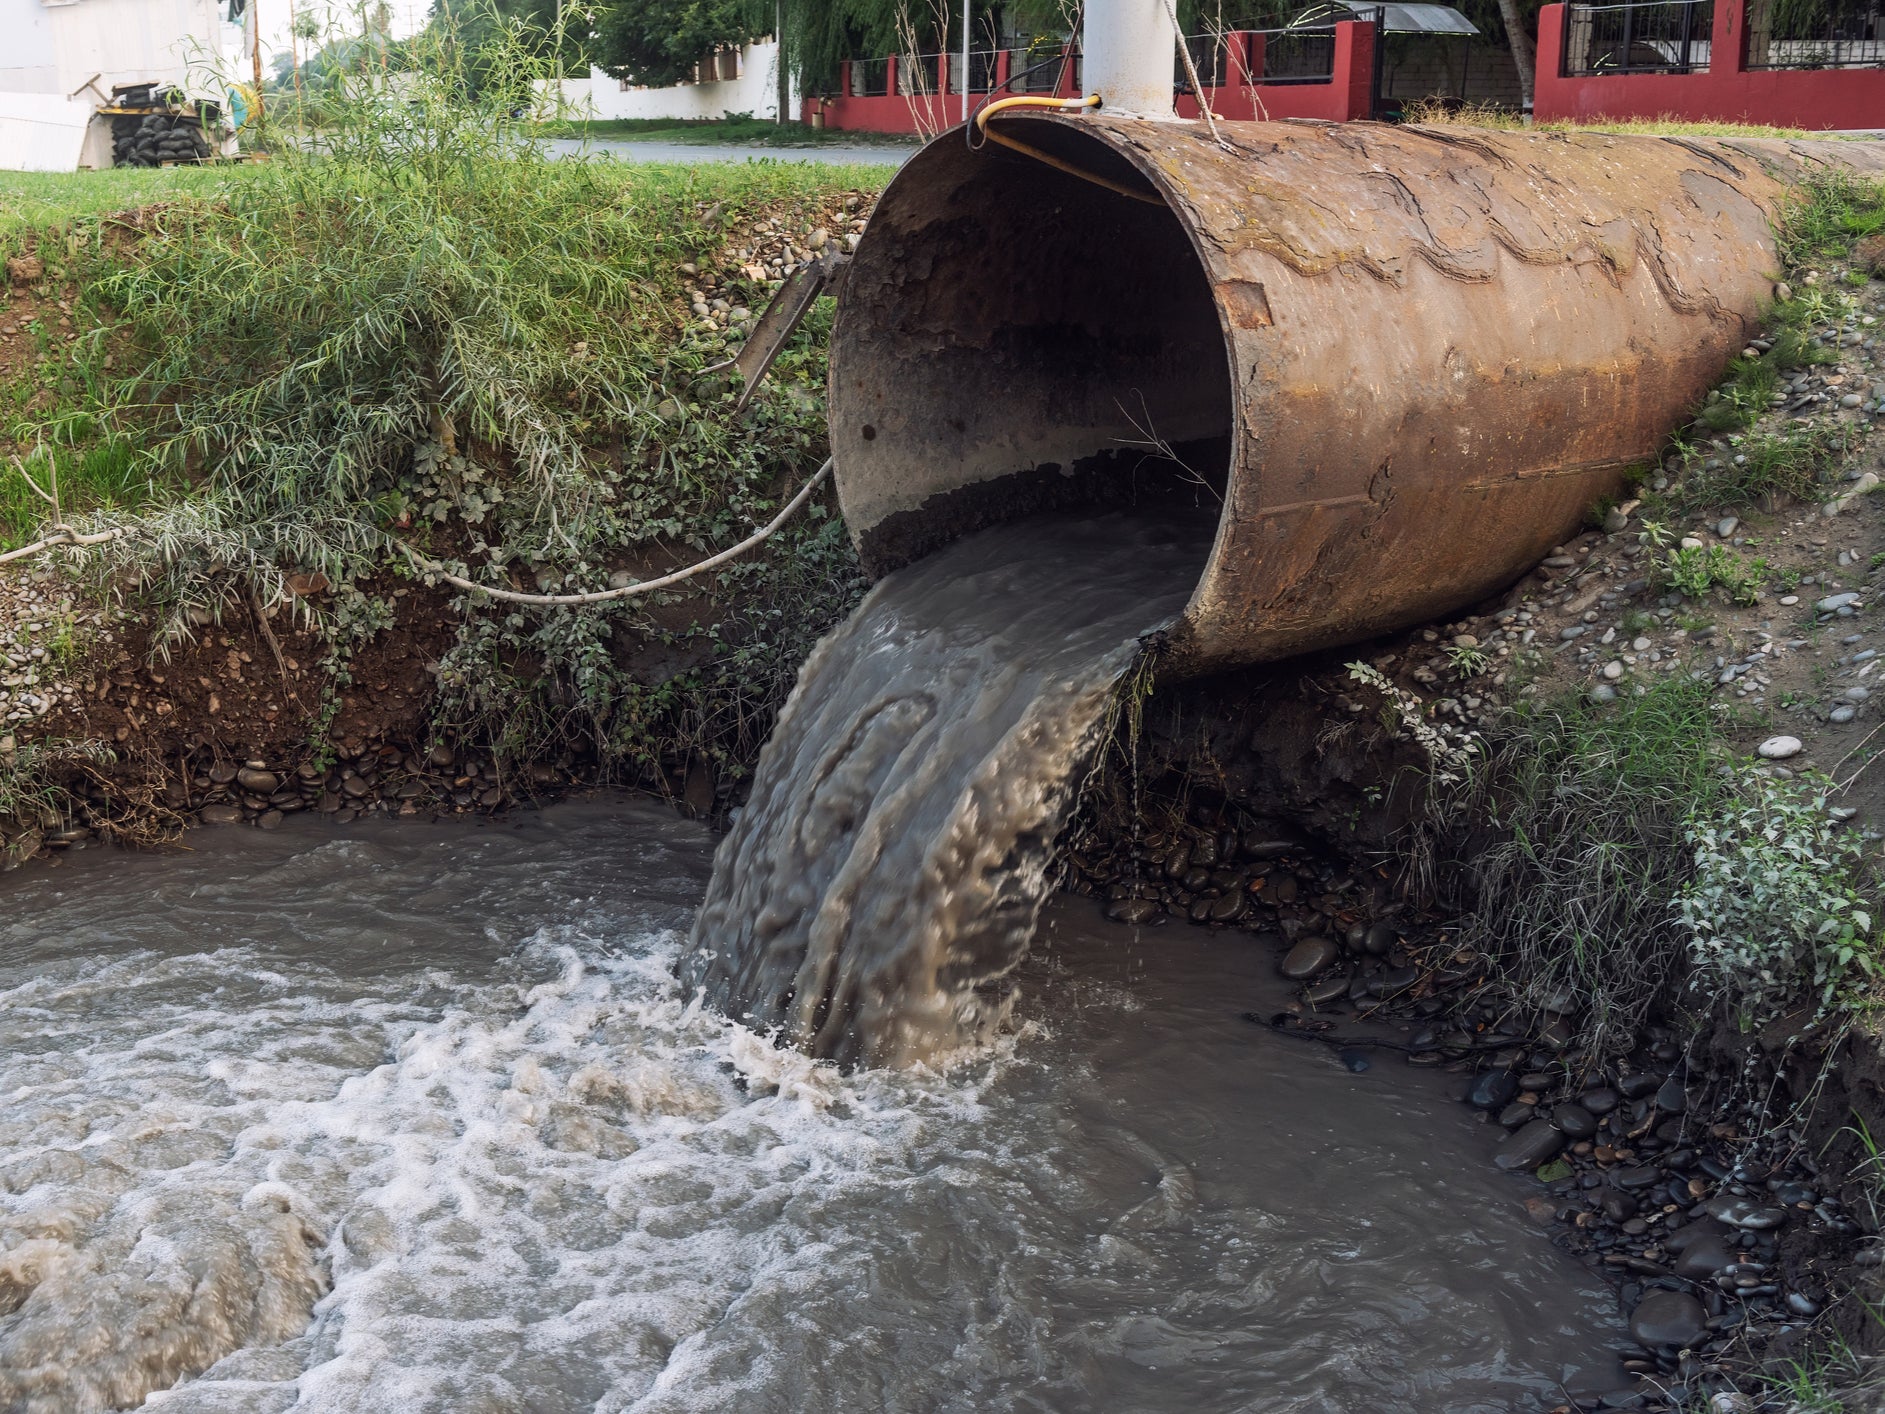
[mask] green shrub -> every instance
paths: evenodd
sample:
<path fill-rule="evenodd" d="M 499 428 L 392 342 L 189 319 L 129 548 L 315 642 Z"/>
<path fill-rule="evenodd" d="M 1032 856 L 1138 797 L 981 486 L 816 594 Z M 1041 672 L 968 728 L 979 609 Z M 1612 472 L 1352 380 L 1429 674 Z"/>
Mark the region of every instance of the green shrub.
<path fill-rule="evenodd" d="M 1671 994 L 1685 959 L 1686 938 L 1671 903 L 1691 872 L 1682 834 L 1690 817 L 1727 796 L 1711 684 L 1673 673 L 1646 682 L 1644 692 L 1601 705 L 1577 694 L 1515 707 L 1487 733 L 1482 749 L 1430 777 L 1429 813 L 1413 855 L 1422 889 L 1465 908 L 1461 941 L 1488 954 L 1507 983 L 1533 1004 L 1564 993 L 1582 1000 L 1581 1035 L 1600 1055 L 1627 1051 L 1656 1002 Z"/>
<path fill-rule="evenodd" d="M 1718 590 L 1733 603 L 1745 605 L 1755 603 L 1768 571 L 1765 559 L 1749 560 L 1720 544 L 1705 546 L 1689 545 L 1665 552 L 1665 557 L 1655 568 L 1655 577 L 1660 584 L 1693 599 L 1701 599 L 1712 590 Z"/>
<path fill-rule="evenodd" d="M 1828 817 L 1827 781 L 1771 779 L 1748 774 L 1732 798 L 1691 817 L 1684 834 L 1694 862 L 1694 873 L 1675 896 L 1693 966 L 1692 989 L 1723 1002 L 1746 1026 L 1765 1022 L 1805 996 L 1816 999 L 1820 1016 L 1858 1004 L 1877 967 L 1872 917 L 1861 888 L 1869 887 L 1862 844 Z"/>

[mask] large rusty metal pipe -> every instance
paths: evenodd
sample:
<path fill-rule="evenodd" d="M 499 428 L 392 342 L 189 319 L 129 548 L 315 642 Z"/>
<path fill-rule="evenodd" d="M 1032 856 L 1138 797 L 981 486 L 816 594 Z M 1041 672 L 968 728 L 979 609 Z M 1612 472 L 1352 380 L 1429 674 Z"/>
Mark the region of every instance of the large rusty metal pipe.
<path fill-rule="evenodd" d="M 1161 494 L 1222 503 L 1214 549 L 1173 641 L 1175 668 L 1198 673 L 1340 644 L 1454 611 L 1504 587 L 1538 561 L 1691 414 L 1763 318 L 1778 270 L 1774 225 L 1792 184 L 1822 165 L 1885 178 L 1885 142 L 1718 140 L 1303 123 L 1220 123 L 1224 147 L 1195 125 L 1094 117 L 999 119 L 1023 143 L 1147 201 L 993 144 L 972 152 L 956 130 L 912 157 L 881 197 L 841 295 L 831 348 L 830 431 L 841 507 L 869 571 L 878 575 L 972 529 L 1037 509 Z"/>

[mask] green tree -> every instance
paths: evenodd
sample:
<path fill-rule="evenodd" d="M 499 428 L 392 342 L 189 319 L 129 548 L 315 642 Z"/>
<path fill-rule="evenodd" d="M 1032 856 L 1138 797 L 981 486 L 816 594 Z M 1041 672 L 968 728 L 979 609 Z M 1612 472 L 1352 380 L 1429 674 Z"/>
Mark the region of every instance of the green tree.
<path fill-rule="evenodd" d="M 664 86 L 690 79 L 697 63 L 718 48 L 738 46 L 772 31 L 771 6 L 757 5 L 751 0 L 617 0 L 597 6 L 591 18 L 593 54 L 599 66 L 612 75 L 637 85 Z"/>
<path fill-rule="evenodd" d="M 556 62 L 564 72 L 585 75 L 593 56 L 593 7 L 574 0 L 433 0 L 427 36 L 444 51 L 462 55 L 461 78 L 473 95 L 491 83 L 493 66 L 520 34 L 527 34 L 543 56 Z"/>

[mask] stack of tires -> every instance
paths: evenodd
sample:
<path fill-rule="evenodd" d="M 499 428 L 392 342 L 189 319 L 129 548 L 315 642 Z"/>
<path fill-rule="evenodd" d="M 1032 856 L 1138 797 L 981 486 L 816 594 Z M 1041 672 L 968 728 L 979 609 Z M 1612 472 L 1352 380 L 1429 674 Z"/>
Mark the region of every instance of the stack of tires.
<path fill-rule="evenodd" d="M 197 117 L 159 113 L 140 115 L 119 115 L 112 120 L 114 165 L 154 167 L 169 163 L 193 163 L 207 158 L 212 150 Z"/>

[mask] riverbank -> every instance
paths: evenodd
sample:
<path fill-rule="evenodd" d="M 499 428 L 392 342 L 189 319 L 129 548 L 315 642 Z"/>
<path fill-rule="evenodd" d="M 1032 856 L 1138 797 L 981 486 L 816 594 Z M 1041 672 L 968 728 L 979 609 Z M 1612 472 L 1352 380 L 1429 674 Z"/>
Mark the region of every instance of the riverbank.
<path fill-rule="evenodd" d="M 1662 457 L 1522 582 L 1462 617 L 1308 662 L 1150 694 L 1122 722 L 1108 788 L 1094 798 L 1070 858 L 1069 882 L 1136 926 L 1187 925 L 1251 934 L 1300 989 L 1289 1009 L 1253 1022 L 1338 1046 L 1361 1020 L 1404 1019 L 1399 1046 L 1358 1060 L 1445 1068 L 1488 1126 L 1485 1160 L 1530 1178 L 1533 1212 L 1557 1242 L 1612 1275 L 1631 1325 L 1636 1386 L 1571 1408 L 1870 1409 L 1878 1397 L 1884 1051 L 1877 1027 L 1876 865 L 1885 782 L 1878 778 L 1872 601 L 1885 560 L 1876 428 L 1885 418 L 1878 330 L 1885 308 L 1878 196 L 1834 187 L 1794 231 L 1772 323 Z"/>
<path fill-rule="evenodd" d="M 10 227 L 0 334 L 0 427 L 16 460 L 0 509 L 9 549 L 43 535 L 55 492 L 65 521 L 98 543 L 29 560 L 9 571 L 26 589 L 2 627 L 15 649 L 0 711 L 15 730 L 0 763 L 8 858 L 103 838 L 152 843 L 192 823 L 275 822 L 303 808 L 333 814 L 488 809 L 575 783 L 624 781 L 712 814 L 736 791 L 806 650 L 852 603 L 862 584 L 826 491 L 758 552 L 658 595 L 527 616 L 419 570 L 414 555 L 497 589 L 599 590 L 671 570 L 742 539 L 809 478 L 823 456 L 823 345 L 830 304 L 814 310 L 747 408 L 736 408 L 737 376 L 714 373 L 785 276 L 824 249 L 854 245 L 884 172 L 836 167 L 625 167 L 526 160 L 463 113 L 439 126 L 428 162 L 393 162 L 370 140 L 346 161 L 297 159 L 221 173 L 137 174 L 144 206 L 113 212 L 117 172 L 35 182 L 35 217 Z M 342 228 L 305 219 L 310 203 Z"/>
<path fill-rule="evenodd" d="M 55 472 L 66 520 L 84 534 L 128 533 L 11 571 L 1 613 L 0 808 L 8 858 L 173 839 L 189 826 L 483 814 L 601 781 L 627 782 L 713 820 L 741 799 L 746 773 L 809 644 L 853 603 L 862 583 L 829 499 L 750 560 L 631 608 L 518 612 L 427 579 L 400 545 L 496 589 L 599 590 L 691 562 L 762 523 L 821 461 L 824 311 L 816 311 L 747 413 L 712 373 L 784 274 L 860 231 L 882 174 L 727 168 L 558 171 L 508 158 L 422 193 L 376 158 L 342 175 L 250 172 L 115 216 L 88 190 L 62 226 L 14 230 L 0 352 L 19 473 L 6 503 L 14 546 L 40 535 Z M 1637 1338 L 1642 1405 L 1760 1385 L 1758 1358 L 1835 1336 L 1866 1350 L 1879 1114 L 1869 919 L 1852 954 L 1769 994 L 1716 986 L 1696 1008 L 1682 904 L 1702 877 L 1695 825 L 1721 829 L 1752 803 L 1806 859 L 1822 920 L 1870 901 L 1879 822 L 1867 615 L 1885 549 L 1869 436 L 1885 399 L 1875 333 L 1885 287 L 1850 253 L 1849 202 L 1795 236 L 1774 323 L 1666 456 L 1511 592 L 1463 617 L 1287 670 L 1156 692 L 1121 719 L 1141 732 L 1094 799 L 1071 877 L 1135 927 L 1182 920 L 1247 939 L 1301 988 L 1276 1031 L 1308 1049 L 1365 1017 L 1406 1014 L 1405 1052 L 1358 1048 L 1361 1060 L 1449 1069 L 1553 1238 L 1617 1280 Z M 1746 905 L 1748 876 L 1720 849 L 1720 917 Z M 496 232 L 551 234 L 568 249 L 539 263 Z M 289 238 L 282 221 L 312 201 L 320 238 Z M 516 298 L 493 312 L 476 295 L 497 286 Z M 385 262 L 333 259 L 328 239 Z"/>

